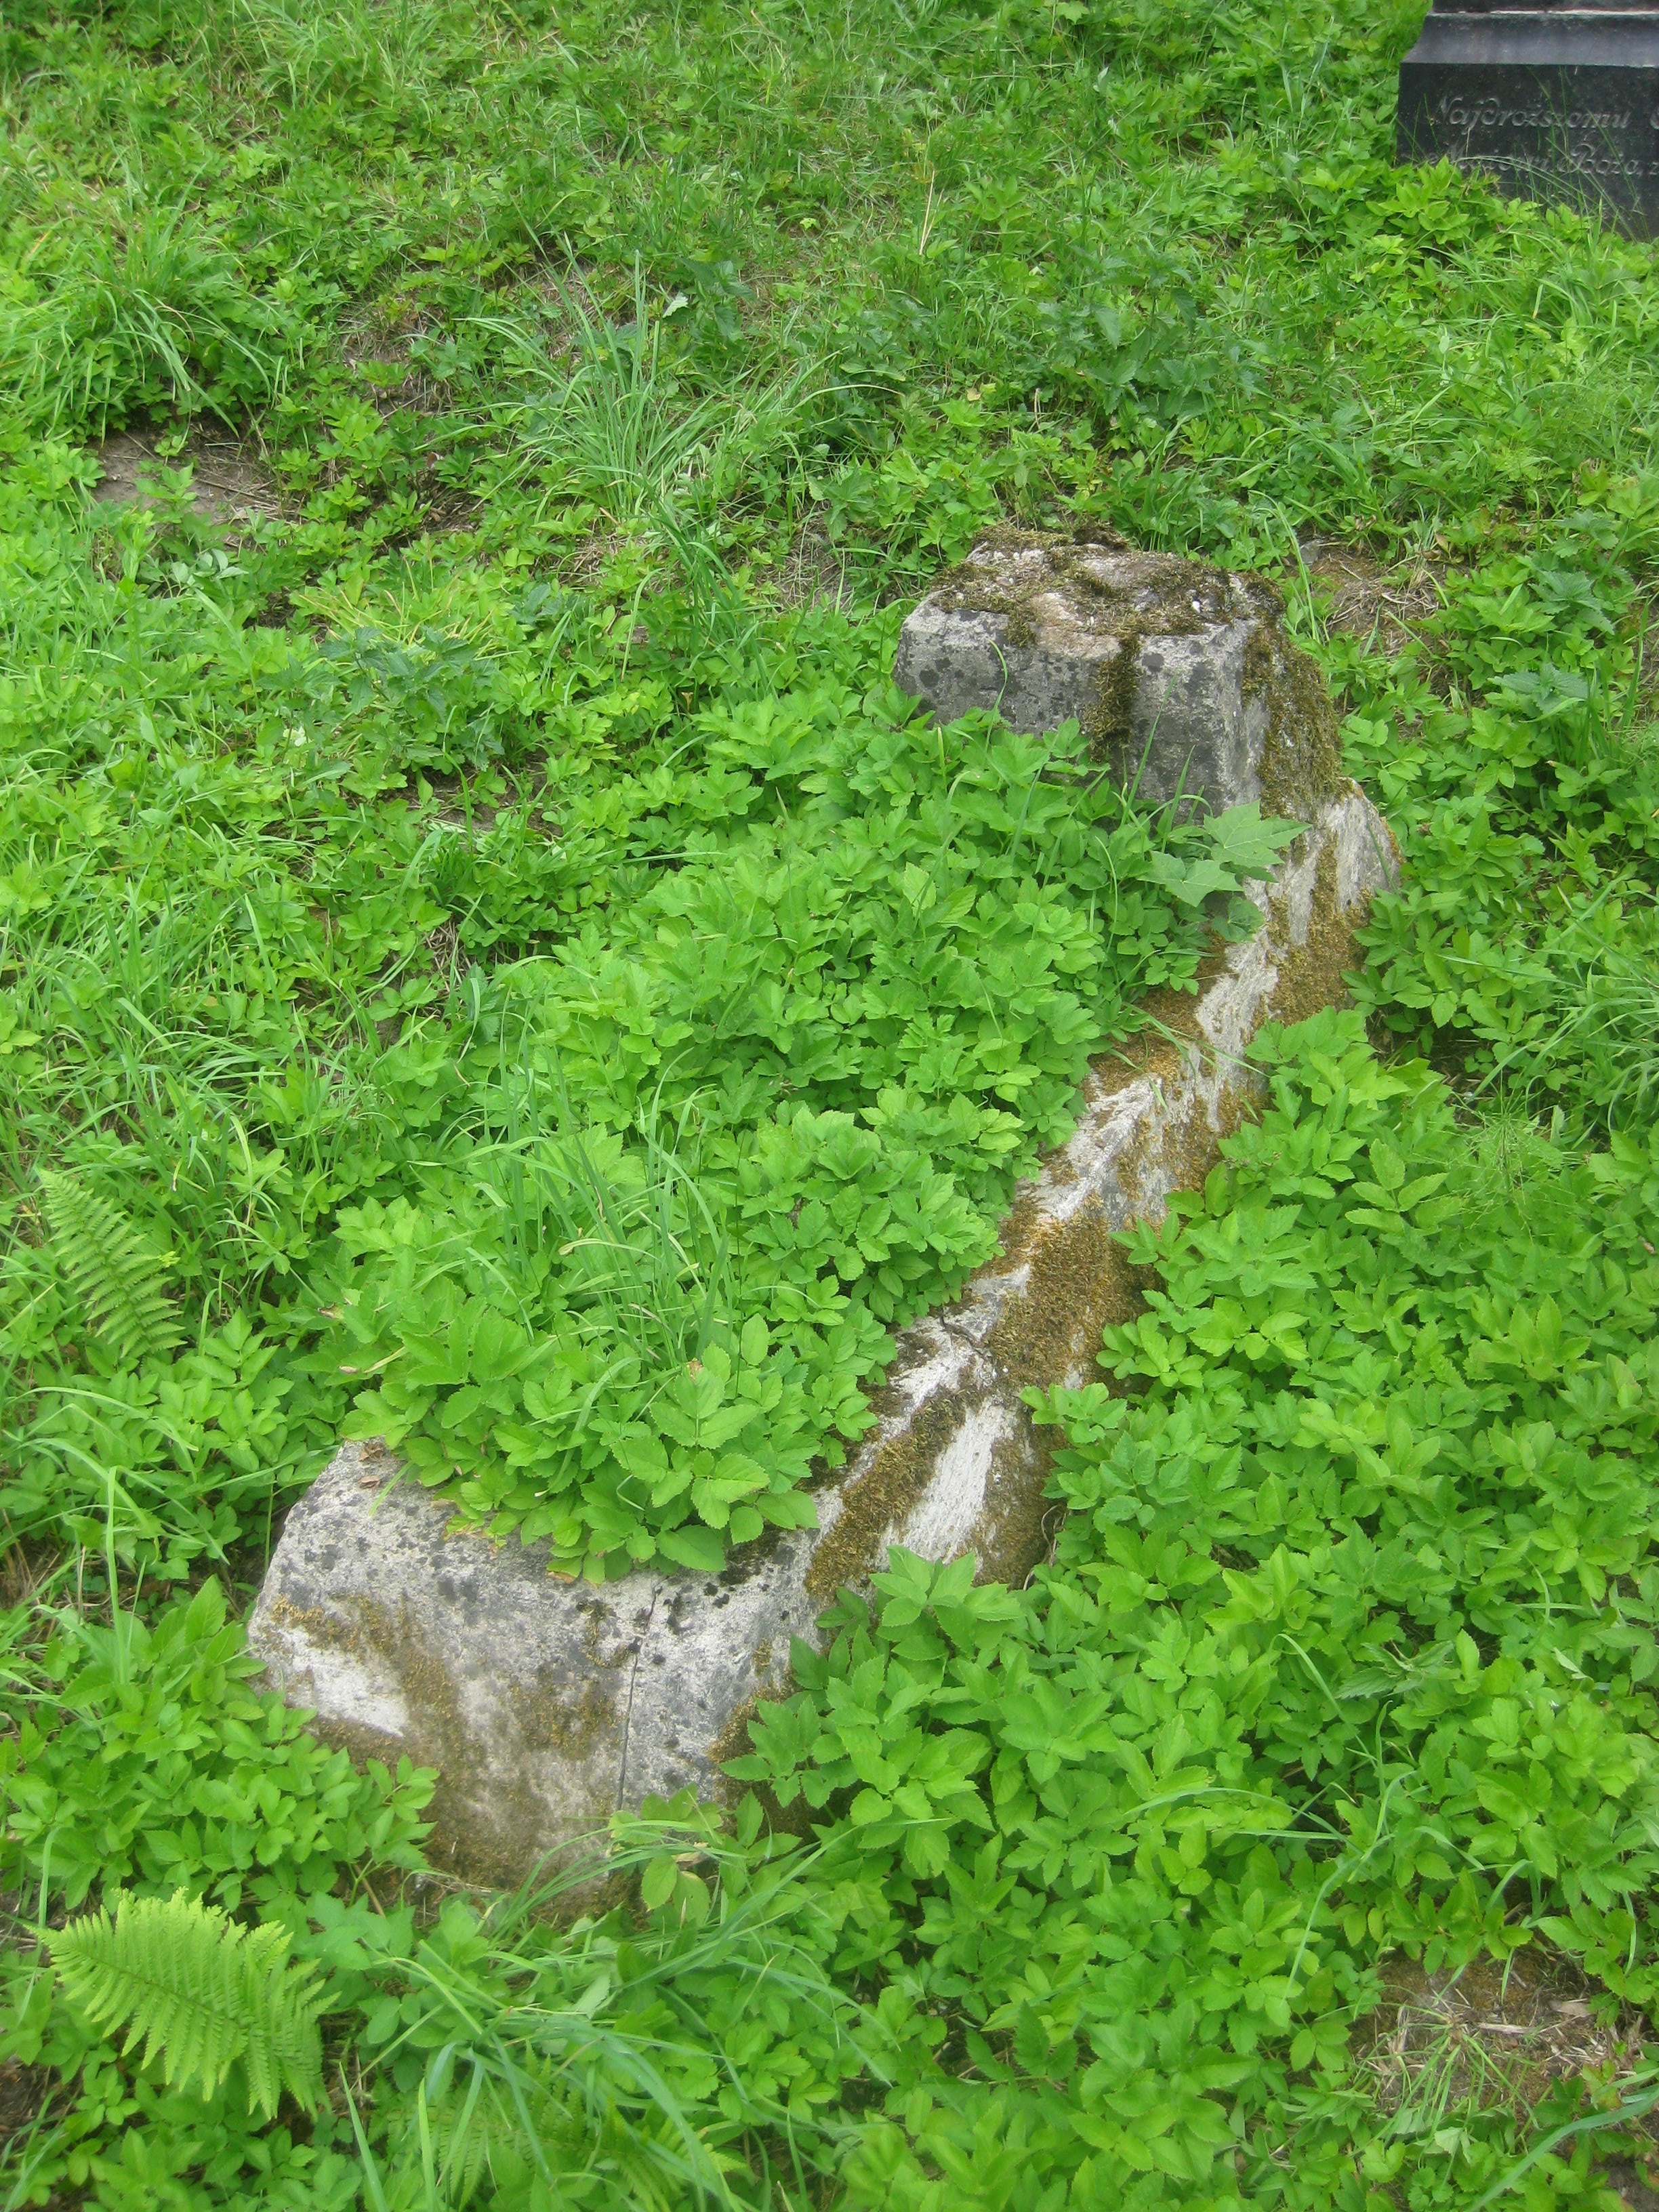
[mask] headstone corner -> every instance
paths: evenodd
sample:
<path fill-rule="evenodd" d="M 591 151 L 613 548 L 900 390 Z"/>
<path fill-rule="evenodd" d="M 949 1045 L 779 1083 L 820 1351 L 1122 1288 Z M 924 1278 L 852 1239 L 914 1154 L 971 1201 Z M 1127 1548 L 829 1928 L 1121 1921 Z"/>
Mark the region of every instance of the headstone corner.
<path fill-rule="evenodd" d="M 1595 212 L 1635 236 L 1652 235 L 1659 225 L 1659 0 L 1532 0 L 1520 7 L 1504 0 L 1435 0 L 1418 40 L 1400 66 L 1396 158 L 1401 164 L 1449 161 L 1467 173 L 1486 176 L 1504 195 L 1571 204 Z"/>

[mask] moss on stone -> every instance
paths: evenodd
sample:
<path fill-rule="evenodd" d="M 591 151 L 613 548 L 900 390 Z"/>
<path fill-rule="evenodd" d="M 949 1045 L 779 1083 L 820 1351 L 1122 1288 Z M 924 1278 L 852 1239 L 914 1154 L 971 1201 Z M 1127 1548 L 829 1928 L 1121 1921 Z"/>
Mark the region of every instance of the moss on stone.
<path fill-rule="evenodd" d="M 1133 764 L 1125 757 L 1133 750 L 1133 724 L 1139 676 L 1138 662 L 1143 633 L 1133 626 L 1121 633 L 1118 651 L 1103 663 L 1094 682 L 1094 696 L 1079 723 L 1091 760 L 1111 763 L 1118 771 L 1132 775 Z"/>
<path fill-rule="evenodd" d="M 939 580 L 929 597 L 943 607 L 1014 617 L 1023 614 L 1034 625 L 1033 602 L 1050 592 L 1074 594 L 1079 617 L 1091 627 L 1120 635 L 1123 620 L 1139 626 L 1147 635 L 1188 635 L 1205 625 L 1256 611 L 1254 580 L 1234 579 L 1217 566 L 1174 555 L 1135 550 L 1111 533 L 1066 538 L 1055 534 L 1000 530 L 981 535 L 965 560 Z M 1121 579 L 1101 576 L 1098 564 L 1106 560 L 1128 571 Z M 1250 604 L 1240 606 L 1240 586 L 1249 595 Z"/>
<path fill-rule="evenodd" d="M 809 1596 L 827 1605 L 840 1587 L 859 1584 L 880 1568 L 888 1531 L 901 1525 L 926 1492 L 938 1458 L 975 1402 L 960 1390 L 938 1390 L 923 1401 L 912 1419 L 877 1444 L 869 1468 L 847 1483 L 841 1515 L 823 1535 L 814 1553 L 804 1584 Z"/>
<path fill-rule="evenodd" d="M 1270 898 L 1267 926 L 1268 939 L 1276 969 L 1276 980 L 1266 1018 L 1288 1027 L 1323 1009 L 1348 1003 L 1346 976 L 1364 963 L 1355 934 L 1365 921 L 1370 902 L 1362 900 L 1345 912 L 1338 894 L 1337 866 L 1334 846 L 1327 843 L 1317 860 L 1306 933 L 1299 942 L 1294 938 L 1282 896 Z"/>
<path fill-rule="evenodd" d="M 1263 812 L 1290 819 L 1306 820 L 1311 809 L 1336 796 L 1345 784 L 1337 715 L 1316 664 L 1276 629 L 1257 623 L 1246 644 L 1243 691 L 1247 703 L 1261 701 L 1266 708 L 1266 728 L 1259 770 Z"/>

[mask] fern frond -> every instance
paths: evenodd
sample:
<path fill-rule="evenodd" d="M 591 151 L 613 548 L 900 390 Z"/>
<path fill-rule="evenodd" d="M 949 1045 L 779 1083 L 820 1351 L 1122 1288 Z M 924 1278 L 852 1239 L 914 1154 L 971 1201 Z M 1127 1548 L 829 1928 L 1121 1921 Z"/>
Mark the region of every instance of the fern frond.
<path fill-rule="evenodd" d="M 117 1206 L 66 1172 L 42 1170 L 39 1176 L 53 1245 L 64 1272 L 94 1323 L 123 1365 L 132 1365 L 147 1354 L 160 1352 L 180 1342 L 182 1334 L 164 1290 L 160 1258 Z"/>
<path fill-rule="evenodd" d="M 241 2055 L 249 2085 L 250 2110 L 255 2104 L 274 2114 L 284 2086 L 309 2111 L 321 2094 L 321 2051 L 316 2020 L 326 2003 L 324 1993 L 314 1985 L 312 1968 L 297 1966 L 288 1960 L 289 1936 L 284 1929 L 267 1925 L 251 1932 L 243 1964 L 243 1984 L 246 2004 L 247 2044 Z"/>
<path fill-rule="evenodd" d="M 284 2087 L 309 2110 L 320 2095 L 321 2053 L 316 2021 L 325 2002 L 311 1972 L 288 1961 L 289 1935 L 278 1926 L 244 1929 L 216 1908 L 179 1892 L 168 1900 L 118 1895 L 114 1919 L 103 1909 L 70 1923 L 50 1942 L 53 1963 L 66 1994 L 94 2025 L 109 2033 L 127 2028 L 123 2056 L 143 2040 L 145 2064 L 160 2054 L 167 2085 L 178 2081 L 210 2095 L 239 2058 L 247 2076 L 249 2106 L 274 2117 Z"/>

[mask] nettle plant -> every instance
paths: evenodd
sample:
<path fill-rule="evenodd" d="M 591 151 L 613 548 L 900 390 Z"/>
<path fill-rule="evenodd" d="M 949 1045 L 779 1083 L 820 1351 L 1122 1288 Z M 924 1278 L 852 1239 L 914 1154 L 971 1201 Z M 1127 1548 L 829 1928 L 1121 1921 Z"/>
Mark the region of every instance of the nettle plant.
<path fill-rule="evenodd" d="M 316 1285 L 337 1366 L 362 1382 L 347 1433 L 381 1438 L 493 1533 L 550 1541 L 553 1568 L 601 1580 L 655 1558 L 707 1569 L 768 1527 L 812 1526 L 808 1470 L 838 1462 L 869 1419 L 861 1389 L 889 1355 L 891 1331 L 954 1290 L 994 1249 L 996 1218 L 1035 1149 L 1066 1133 L 1088 1056 L 1126 1029 L 1136 996 L 1158 983 L 1189 988 L 1209 933 L 1254 927 L 1243 883 L 1267 872 L 1291 830 L 1245 809 L 1196 824 L 1146 816 L 1092 766 L 1074 732 L 1035 742 L 975 716 L 946 732 L 915 720 L 900 695 L 826 688 L 708 711 L 676 757 L 586 798 L 573 781 L 550 896 L 571 920 L 556 950 L 469 975 L 457 1030 L 388 1053 L 380 1079 L 422 1139 L 398 1184 L 345 1209 Z M 459 926 L 489 902 L 489 859 L 473 856 Z"/>

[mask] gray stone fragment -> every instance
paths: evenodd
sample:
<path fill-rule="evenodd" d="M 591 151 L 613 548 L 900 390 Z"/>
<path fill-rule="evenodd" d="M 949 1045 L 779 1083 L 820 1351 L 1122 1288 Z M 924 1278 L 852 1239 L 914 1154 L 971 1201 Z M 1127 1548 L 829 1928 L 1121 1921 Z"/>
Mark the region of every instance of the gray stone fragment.
<path fill-rule="evenodd" d="M 1035 1429 L 1021 1398 L 1024 1387 L 1088 1379 L 1103 1322 L 1128 1311 L 1129 1282 L 1111 1233 L 1133 1220 L 1160 1218 L 1170 1191 L 1202 1181 L 1218 1141 L 1251 1110 L 1261 1086 L 1242 1053 L 1264 1019 L 1298 1020 L 1340 994 L 1341 971 L 1358 963 L 1352 933 L 1396 866 L 1387 827 L 1351 782 L 1304 811 L 1310 823 L 1269 884 L 1252 887 L 1266 920 L 1254 939 L 1229 947 L 1178 1044 L 1158 1034 L 1138 1056 L 1096 1065 L 1073 1137 L 1018 1194 L 1003 1231 L 1003 1248 L 955 1304 L 902 1332 L 872 1430 L 849 1466 L 816 1492 L 820 1528 L 763 1539 L 716 1575 L 644 1571 L 599 1589 L 550 1577 L 542 1553 L 445 1533 L 450 1510 L 370 1447 L 347 1445 L 289 1515 L 250 1626 L 251 1644 L 289 1701 L 314 1709 L 321 1731 L 360 1753 L 410 1756 L 441 1770 L 434 1843 L 439 1858 L 476 1877 L 516 1881 L 545 1852 L 601 1828 L 611 1810 L 684 1787 L 714 1795 L 753 1701 L 785 1687 L 792 1634 L 806 1638 L 839 1583 L 862 1584 L 895 1540 L 935 1559 L 974 1551 L 984 1572 L 1020 1581 L 1047 1550 L 1048 1433 Z"/>
<path fill-rule="evenodd" d="M 791 1633 L 811 1616 L 804 1592 L 811 1535 L 790 1531 L 769 1551 L 757 1544 L 720 1576 L 641 1571 L 600 1589 L 550 1575 L 545 1547 L 497 1546 L 478 1533 L 446 1534 L 451 1508 L 401 1475 L 400 1465 L 379 1446 L 346 1443 L 289 1516 L 250 1626 L 250 1642 L 289 1700 L 315 1709 L 322 1731 L 360 1756 L 412 1757 L 439 1770 L 435 1855 L 474 1877 L 515 1883 L 542 1854 L 601 1827 L 611 1810 L 696 1783 L 707 1793 L 713 1778 L 712 1746 L 748 1700 L 785 1682 Z"/>
<path fill-rule="evenodd" d="M 1333 793 L 1340 780 L 1334 715 L 1316 672 L 1282 634 L 1279 596 L 1262 581 L 1170 555 L 1130 550 L 1116 541 L 1071 542 L 1049 536 L 999 532 L 988 537 L 913 611 L 902 629 L 894 680 L 945 723 L 973 709 L 997 710 L 1012 730 L 1036 735 L 1076 718 L 1095 757 L 1147 804 L 1200 799 L 1214 811 L 1253 800 L 1282 814 Z"/>

